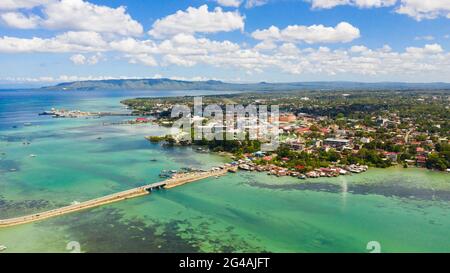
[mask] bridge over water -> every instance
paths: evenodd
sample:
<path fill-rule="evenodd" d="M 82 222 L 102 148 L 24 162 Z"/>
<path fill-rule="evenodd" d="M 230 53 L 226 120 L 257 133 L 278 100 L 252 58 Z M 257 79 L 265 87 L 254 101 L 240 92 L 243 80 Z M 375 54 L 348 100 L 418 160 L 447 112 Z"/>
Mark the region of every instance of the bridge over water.
<path fill-rule="evenodd" d="M 225 167 L 222 169 L 196 173 L 178 174 L 171 178 L 164 181 L 150 184 L 136 188 L 120 192 L 83 202 L 43 212 L 4 220 L 0 220 L 0 228 L 9 227 L 33 222 L 67 214 L 104 205 L 141 196 L 146 195 L 155 190 L 164 188 L 168 189 L 188 183 L 215 176 L 221 176 L 226 174 L 229 168 Z"/>

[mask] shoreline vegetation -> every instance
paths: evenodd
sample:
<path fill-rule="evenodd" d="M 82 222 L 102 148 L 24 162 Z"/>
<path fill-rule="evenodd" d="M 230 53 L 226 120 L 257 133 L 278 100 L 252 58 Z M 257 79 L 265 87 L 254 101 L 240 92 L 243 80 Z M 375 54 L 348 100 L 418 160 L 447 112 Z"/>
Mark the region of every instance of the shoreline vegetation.
<path fill-rule="evenodd" d="M 150 136 L 146 138 L 151 142 L 162 142 L 166 145 L 197 145 L 200 150 L 231 153 L 234 159 L 244 165 L 242 169 L 270 171 L 279 168 L 280 175 L 291 174 L 302 177 L 307 174 L 313 178 L 318 172 L 320 176 L 334 176 L 342 170 L 351 172 L 357 169 L 363 171 L 368 167 L 385 168 L 398 165 L 407 168 L 413 166 L 448 172 L 450 167 L 450 146 L 449 141 L 450 129 L 449 90 L 441 90 L 373 91 L 361 90 L 359 91 L 293 91 L 274 94 L 269 92 L 228 94 L 224 95 L 211 95 L 202 97 L 204 104 L 216 104 L 224 109 L 226 104 L 255 105 L 280 105 L 280 147 L 272 153 L 264 153 L 260 151 L 261 142 L 256 140 L 232 141 L 206 140 L 180 141 L 178 136 Z M 170 117 L 171 110 L 176 104 L 186 105 L 192 109 L 193 97 L 149 98 L 130 99 L 122 101 L 135 115 L 152 116 L 157 124 L 168 127 L 176 120 Z M 210 125 L 212 121 L 202 117 L 203 126 Z"/>
<path fill-rule="evenodd" d="M 340 175 L 345 175 L 353 173 L 361 173 L 367 171 L 369 167 L 360 163 L 350 164 L 344 164 L 336 162 L 321 162 L 318 158 L 310 157 L 306 154 L 302 154 L 294 160 L 295 154 L 289 152 L 285 149 L 277 149 L 278 154 L 274 153 L 268 154 L 259 150 L 261 146 L 261 142 L 257 140 L 235 141 L 220 141 L 214 140 L 210 141 L 204 140 L 194 141 L 190 144 L 180 144 L 170 135 L 164 136 L 150 136 L 145 138 L 152 143 L 160 143 L 171 146 L 182 145 L 192 145 L 197 147 L 196 151 L 201 152 L 211 152 L 228 157 L 232 160 L 231 165 L 238 167 L 238 169 L 246 171 L 252 171 L 265 172 L 269 175 L 273 175 L 278 177 L 285 176 L 296 177 L 300 179 L 324 177 L 336 177 Z"/>

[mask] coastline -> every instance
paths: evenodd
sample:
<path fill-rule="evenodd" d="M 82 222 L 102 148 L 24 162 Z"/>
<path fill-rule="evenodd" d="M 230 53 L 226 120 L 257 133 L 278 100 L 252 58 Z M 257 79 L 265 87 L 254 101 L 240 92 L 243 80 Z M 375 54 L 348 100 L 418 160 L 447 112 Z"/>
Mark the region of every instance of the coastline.
<path fill-rule="evenodd" d="M 116 251 L 172 252 L 183 251 L 180 245 L 194 245 L 199 252 L 218 251 L 253 252 L 261 249 L 272 252 L 332 252 L 339 251 L 364 252 L 366 242 L 383 236 L 384 252 L 433 251 L 447 251 L 449 246 L 443 238 L 449 238 L 448 199 L 433 199 L 433 193 L 439 198 L 440 189 L 445 190 L 448 183 L 443 173 L 413 168 L 403 170 L 399 165 L 397 173 L 395 168 L 381 169 L 372 168 L 362 175 L 344 176 L 335 179 L 321 178 L 305 181 L 288 177 L 273 178 L 264 174 L 241 172 L 237 174 L 204 181 L 152 194 L 150 198 L 138 198 L 39 222 L 0 230 L 0 243 L 9 247 L 6 252 L 64 252 L 67 241 L 75 239 L 83 243 L 83 250 L 87 252 Z M 58 120 L 35 116 L 38 112 L 52 107 L 44 97 L 38 97 L 34 105 L 19 107 L 15 104 L 18 100 L 4 99 L 2 106 L 9 107 L 15 118 L 3 120 L 1 143 L 6 154 L 1 182 L 3 188 L 1 200 L 8 204 L 1 209 L 12 217 L 46 209 L 44 200 L 57 204 L 99 196 L 141 185 L 142 181 L 157 179 L 160 170 L 188 166 L 198 168 L 208 168 L 226 162 L 219 153 L 196 153 L 194 147 L 164 148 L 145 141 L 144 136 L 165 133 L 156 126 L 99 126 L 99 120 Z M 78 94 L 70 94 L 57 104 L 72 109 L 116 111 L 119 99 L 102 99 L 77 101 Z M 407 186 L 430 189 L 422 197 Z M 39 126 L 11 128 L 16 123 L 31 122 Z M 22 145 L 23 137 L 30 138 L 31 145 Z M 17 168 L 17 173 L 6 172 L 10 168 Z M 117 121 L 105 116 L 105 121 Z M 418 238 L 413 243 L 407 238 Z M 37 158 L 28 157 L 32 152 Z M 27 98 L 18 96 L 21 101 Z"/>

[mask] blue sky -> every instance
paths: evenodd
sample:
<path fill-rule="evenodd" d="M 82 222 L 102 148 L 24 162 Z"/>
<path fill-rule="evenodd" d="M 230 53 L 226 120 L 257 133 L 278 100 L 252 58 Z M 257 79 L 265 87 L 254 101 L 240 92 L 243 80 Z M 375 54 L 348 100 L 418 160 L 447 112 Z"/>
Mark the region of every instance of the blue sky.
<path fill-rule="evenodd" d="M 6 0 L 0 2 L 0 60 L 3 68 L 0 72 L 0 87 L 17 86 L 48 85 L 64 81 L 91 79 L 161 77 L 191 80 L 215 79 L 236 82 L 249 82 L 325 81 L 344 80 L 374 82 L 379 81 L 400 81 L 415 82 L 450 81 L 450 0 L 190 0 L 90 0 Z"/>

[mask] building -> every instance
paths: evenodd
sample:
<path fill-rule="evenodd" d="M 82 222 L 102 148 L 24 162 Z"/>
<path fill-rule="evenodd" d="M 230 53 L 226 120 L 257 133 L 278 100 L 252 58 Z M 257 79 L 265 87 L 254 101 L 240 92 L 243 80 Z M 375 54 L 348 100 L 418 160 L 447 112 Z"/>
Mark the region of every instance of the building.
<path fill-rule="evenodd" d="M 140 117 L 141 118 L 136 118 L 135 121 L 137 123 L 147 123 L 151 121 L 149 119 Z"/>
<path fill-rule="evenodd" d="M 392 152 L 386 152 L 385 154 L 386 158 L 392 161 L 393 162 L 397 162 L 398 158 L 398 153 Z"/>
<path fill-rule="evenodd" d="M 425 167 L 425 166 L 427 159 L 425 156 L 419 155 L 417 156 L 416 157 L 416 162 L 417 166 L 424 167 Z"/>
<path fill-rule="evenodd" d="M 298 119 L 297 118 L 294 114 L 282 114 L 281 116 L 280 114 L 279 120 L 280 122 L 284 122 L 289 123 L 294 122 Z"/>
<path fill-rule="evenodd" d="M 311 131 L 310 128 L 306 128 L 300 127 L 302 128 L 298 128 L 295 130 L 296 134 L 302 135 L 308 133 L 312 132 Z"/>
<path fill-rule="evenodd" d="M 328 145 L 335 148 L 340 148 L 345 146 L 349 144 L 350 142 L 350 140 L 344 139 L 326 138 L 323 143 L 324 145 Z"/>

